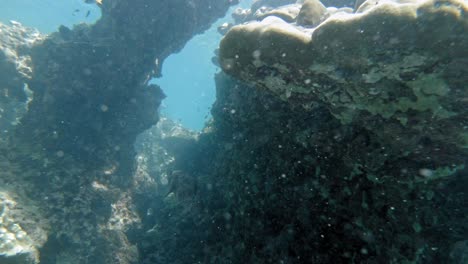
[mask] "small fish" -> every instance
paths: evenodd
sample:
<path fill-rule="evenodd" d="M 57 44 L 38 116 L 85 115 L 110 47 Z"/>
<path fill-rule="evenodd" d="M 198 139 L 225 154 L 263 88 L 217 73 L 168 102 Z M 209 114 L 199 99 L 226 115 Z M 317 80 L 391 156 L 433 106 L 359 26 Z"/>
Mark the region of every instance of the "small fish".
<path fill-rule="evenodd" d="M 85 3 L 89 4 L 93 4 L 95 3 L 99 5 L 102 5 L 102 0 L 84 0 Z"/>
<path fill-rule="evenodd" d="M 92 11 L 88 10 L 85 16 L 85 17 L 89 17 L 89 16 L 91 12 Z"/>
<path fill-rule="evenodd" d="M 14 20 L 11 20 L 9 21 L 12 26 L 21 26 L 23 25 L 19 22 Z"/>

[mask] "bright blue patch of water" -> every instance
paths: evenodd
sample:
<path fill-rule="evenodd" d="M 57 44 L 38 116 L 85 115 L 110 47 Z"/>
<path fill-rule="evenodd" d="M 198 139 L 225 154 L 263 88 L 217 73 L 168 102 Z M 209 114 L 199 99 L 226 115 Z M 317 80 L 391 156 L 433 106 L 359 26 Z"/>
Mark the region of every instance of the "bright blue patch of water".
<path fill-rule="evenodd" d="M 2 0 L 0 6 L 0 21 L 7 25 L 11 19 L 12 20 L 19 22 L 25 26 L 37 28 L 42 33 L 50 33 L 56 31 L 61 24 L 71 28 L 76 24 L 83 23 L 94 23 L 102 15 L 99 7 L 94 4 L 85 4 L 83 0 L 10 0 L 12 1 Z"/>

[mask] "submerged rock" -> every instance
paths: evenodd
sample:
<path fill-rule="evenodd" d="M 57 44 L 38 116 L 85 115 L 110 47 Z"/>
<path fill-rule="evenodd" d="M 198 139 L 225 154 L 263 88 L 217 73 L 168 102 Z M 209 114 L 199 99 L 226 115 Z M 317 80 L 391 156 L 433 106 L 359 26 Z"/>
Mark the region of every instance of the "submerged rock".
<path fill-rule="evenodd" d="M 44 39 L 46 37 L 40 34 L 37 30 L 24 27 L 19 22 L 11 21 L 9 25 L 0 24 L 0 81 L 1 86 L 0 91 L 0 128 L 1 134 L 10 130 L 21 122 L 21 118 L 28 111 L 28 104 L 33 98 L 32 92 L 29 88 L 28 83 L 32 76 L 33 72 L 31 59 L 30 48 L 36 43 Z"/>
<path fill-rule="evenodd" d="M 0 192 L 0 263 L 25 264 L 35 264 L 40 262 L 39 251 L 46 241 L 47 237 L 48 222 L 40 218 L 43 217 L 37 207 L 33 206 L 34 202 L 29 201 L 23 197 L 19 197 L 16 193 L 11 193 L 15 196 L 16 200 L 10 196 L 9 192 L 18 191 L 10 187 L 4 188 Z M 2 179 L 5 174 L 9 174 L 9 168 L 4 166 L 0 176 L 0 183 L 5 184 Z M 5 165 L 3 160 L 1 165 Z"/>
<path fill-rule="evenodd" d="M 356 123 L 379 134 L 382 138 L 397 137 L 401 140 L 397 147 L 416 146 L 420 140 L 410 142 L 403 136 L 410 132 L 420 139 L 425 138 L 452 146 L 461 151 L 468 147 L 468 134 L 466 130 L 468 111 L 466 104 L 468 92 L 462 85 L 467 82 L 468 30 L 468 20 L 464 15 L 468 10 L 467 2 L 456 0 L 447 1 L 442 5 L 437 1 L 424 1 L 407 1 L 400 3 L 393 1 L 384 1 L 370 7 L 365 2 L 360 9 L 359 14 L 337 13 L 310 30 L 280 21 L 270 19 L 233 27 L 222 40 L 220 48 L 220 64 L 227 73 L 267 90 L 294 106 L 300 106 L 311 111 L 319 103 L 325 103 L 332 114 L 344 124 Z M 375 123 L 386 122 L 385 130 Z"/>
<path fill-rule="evenodd" d="M 263 7 L 270 8 L 275 8 L 286 5 L 296 3 L 296 0 L 255 0 L 250 9 L 254 12 Z"/>
<path fill-rule="evenodd" d="M 16 185 L 12 193 L 24 192 L 29 199 L 37 201 L 39 208 L 45 212 L 41 219 L 51 224 L 40 243 L 33 243 L 31 251 L 40 251 L 39 258 L 40 263 L 139 263 L 139 256 L 135 241 L 130 241 L 127 231 L 139 225 L 140 217 L 134 210 L 134 196 L 146 188 L 131 189 L 141 181 L 137 176 L 133 177 L 134 153 L 133 144 L 137 135 L 157 122 L 159 118 L 157 108 L 164 96 L 159 86 L 147 83 L 151 78 L 160 74 L 160 63 L 170 54 L 179 50 L 193 35 L 206 29 L 218 17 L 222 16 L 235 1 L 229 0 L 206 0 L 142 1 L 114 0 L 110 1 L 96 1 L 102 10 L 102 17 L 93 25 L 80 24 L 70 29 L 60 26 L 59 31 L 44 37 L 20 26 L 16 23 L 11 27 L 0 25 L 0 86 L 0 129 L 4 130 L 8 115 L 3 113 L 18 111 L 18 107 L 9 103 L 16 100 L 22 104 L 27 103 L 27 111 L 21 112 L 21 122 L 15 123 L 7 137 L 0 136 L 1 143 L 7 145 L 0 148 L 0 162 L 9 161 L 8 166 L 1 166 L 0 179 L 2 187 Z M 1 245 L 0 255 L 14 245 L 14 240 L 10 239 Z M 20 168 L 13 176 L 2 173 L 10 167 Z M 0 256 L 0 263 L 11 261 Z"/>
<path fill-rule="evenodd" d="M 305 0 L 301 8 L 297 18 L 297 24 L 302 26 L 309 27 L 315 27 L 326 18 L 327 9 L 326 8 L 319 0 Z"/>
<path fill-rule="evenodd" d="M 225 227 L 229 241 L 242 241 L 228 249 L 220 247 L 246 262 L 261 262 L 265 259 L 279 259 L 291 264 L 300 258 L 322 263 L 406 263 L 447 263 L 466 259 L 465 230 L 464 209 L 467 179 L 468 133 L 468 88 L 468 37 L 467 2 L 458 0 L 440 1 L 425 0 L 421 1 L 368 1 L 353 15 L 349 9 L 339 11 L 328 8 L 329 17 L 315 26 L 308 28 L 272 16 L 233 27 L 222 40 L 219 54 L 221 68 L 232 77 L 218 75 L 217 102 L 213 108 L 214 124 L 213 129 L 219 151 L 214 174 L 230 178 L 226 185 L 220 184 L 230 221 Z M 237 230 L 244 230 L 244 236 L 236 236 Z"/>
<path fill-rule="evenodd" d="M 261 20 L 269 16 L 275 16 L 280 18 L 287 22 L 291 23 L 295 21 L 300 12 L 301 5 L 293 4 L 289 5 L 282 6 L 274 9 L 264 9 L 266 10 L 261 9 L 257 10 L 254 14 L 254 18 L 258 20 Z"/>

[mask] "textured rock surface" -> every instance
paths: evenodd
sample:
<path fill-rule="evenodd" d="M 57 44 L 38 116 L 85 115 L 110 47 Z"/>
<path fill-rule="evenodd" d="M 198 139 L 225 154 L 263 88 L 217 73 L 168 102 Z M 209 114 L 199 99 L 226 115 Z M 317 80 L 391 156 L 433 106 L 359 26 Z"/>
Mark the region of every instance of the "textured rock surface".
<path fill-rule="evenodd" d="M 137 240 L 132 241 L 126 236 L 131 228 L 138 228 L 142 219 L 135 210 L 134 197 L 146 182 L 138 179 L 139 175 L 134 173 L 134 155 L 133 144 L 137 135 L 157 122 L 158 118 L 157 108 L 164 96 L 159 87 L 147 83 L 151 77 L 160 74 L 160 65 L 168 55 L 181 49 L 186 41 L 209 26 L 214 19 L 222 15 L 234 1 L 203 0 L 189 1 L 136 1 L 115 0 L 102 2 L 102 18 L 94 25 L 79 25 L 71 29 L 63 27 L 46 38 L 16 24 L 12 26 L 1 26 L 0 36 L 1 50 L 0 60 L 2 89 L 11 93 L 11 97 L 23 103 L 28 102 L 28 111 L 23 114 L 20 122 L 13 123 L 8 137 L 2 137 L 0 163 L 23 168 L 12 182 L 11 175 L 1 174 L 0 179 L 13 185 L 12 194 L 21 190 L 26 198 L 18 202 L 20 207 L 28 208 L 35 199 L 39 211 L 45 212 L 39 227 L 47 236 L 33 245 L 32 251 L 40 250 L 40 263 L 139 263 L 139 251 L 136 246 Z M 25 83 L 34 96 L 29 103 L 23 91 Z M 1 97 L 0 107 L 10 108 Z"/>
<path fill-rule="evenodd" d="M 326 7 L 319 1 L 317 0 L 305 0 L 301 8 L 297 18 L 297 24 L 301 26 L 308 27 L 314 27 L 318 25 L 321 21 L 325 20 L 327 11 Z"/>
<path fill-rule="evenodd" d="M 462 151 L 468 145 L 466 100 L 468 92 L 462 85 L 467 82 L 465 69 L 468 46 L 466 17 L 462 15 L 467 12 L 466 2 L 448 1 L 443 5 L 433 1 L 419 1 L 408 4 L 386 2 L 366 8 L 367 1 L 360 8 L 361 15 L 337 13 L 314 29 L 312 33 L 279 20 L 269 19 L 235 27 L 223 39 L 220 50 L 221 64 L 226 72 L 268 90 L 289 103 L 313 111 L 318 103 L 325 103 L 332 114 L 344 124 L 356 123 L 370 130 L 378 128 L 375 132 L 383 139 L 397 137 L 401 142 L 393 142 L 395 149 L 411 146 L 414 150 L 424 139 Z M 422 149 L 423 153 L 435 158 L 436 153 Z M 413 133 L 419 140 L 406 137 L 407 133 Z M 381 130 L 380 122 L 388 122 Z M 455 164 L 462 162 L 454 160 Z"/>
<path fill-rule="evenodd" d="M 184 165 L 190 164 L 190 183 L 197 186 L 190 196 L 157 195 L 140 210 L 150 210 L 154 216 L 145 220 L 146 235 L 141 236 L 147 263 L 185 263 L 190 262 L 218 263 L 263 263 L 282 261 L 286 263 L 343 263 L 355 262 L 364 263 L 408 262 L 423 263 L 463 263 L 465 247 L 461 240 L 467 235 L 466 214 L 466 169 L 438 170 L 433 160 L 423 161 L 402 155 L 394 156 L 390 147 L 371 131 L 355 125 L 344 125 L 330 113 L 325 104 L 318 105 L 314 111 L 303 111 L 302 107 L 293 108 L 286 102 L 266 91 L 252 87 L 220 74 L 217 78 L 217 101 L 213 108 L 214 121 L 198 139 L 185 146 L 192 151 L 175 152 L 171 156 L 172 164 L 179 164 L 170 168 L 163 164 L 161 174 L 174 172 Z M 427 142 L 425 146 L 438 147 Z M 467 157 L 462 152 L 460 158 Z"/>
<path fill-rule="evenodd" d="M 10 197 L 9 193 L 13 189 L 7 190 L 3 189 L 0 193 L 0 263 L 38 263 L 39 259 L 39 249 L 47 239 L 46 230 L 42 229 L 47 226 L 41 222 L 44 220 L 40 218 L 34 207 L 25 208 L 17 205 L 17 201 Z M 3 171 L 2 174 L 8 174 L 10 171 Z"/>
<path fill-rule="evenodd" d="M 0 90 L 0 129 L 2 137 L 5 137 L 7 132 L 14 126 L 20 122 L 22 116 L 27 110 L 27 104 L 32 98 L 32 94 L 28 87 L 27 83 L 32 76 L 32 69 L 30 53 L 30 49 L 33 43 L 44 38 L 35 30 L 24 28 L 17 22 L 12 21 L 10 26 L 0 24 L 0 80 L 2 80 Z"/>
<path fill-rule="evenodd" d="M 173 161 L 184 160 L 178 164 L 193 164 L 190 171 L 197 187 L 190 198 L 181 203 L 175 195 L 157 200 L 152 207 L 159 217 L 145 240 L 149 248 L 159 248 L 151 258 L 161 262 L 248 263 L 464 263 L 468 228 L 466 221 L 466 188 L 468 181 L 466 165 L 467 84 L 467 39 L 466 2 L 453 0 L 443 2 L 421 1 L 404 4 L 385 2 L 360 10 L 358 15 L 338 11 L 315 28 L 305 29 L 276 17 L 267 17 L 263 20 L 233 27 L 221 43 L 220 58 L 224 71 L 234 77 L 217 74 L 217 100 L 212 110 L 213 121 L 191 146 L 193 156 L 176 154 Z M 160 241 L 176 233 L 177 240 Z M 186 258 L 176 258 L 177 251 Z"/>
<path fill-rule="evenodd" d="M 3 208 L 7 208 L 8 234 L 17 225 L 27 234 L 31 263 L 39 250 L 41 263 L 361 263 L 462 263 L 466 258 L 466 238 L 468 234 L 466 203 L 467 170 L 466 129 L 467 41 L 466 2 L 453 0 L 441 2 L 424 1 L 406 4 L 365 2 L 356 15 L 328 8 L 329 18 L 315 28 L 300 27 L 277 16 L 265 16 L 262 21 L 234 27 L 221 44 L 221 64 L 230 77 L 223 73 L 217 74 L 217 100 L 212 110 L 213 120 L 201 134 L 192 133 L 165 119 L 139 140 L 135 165 L 130 159 L 134 152 L 130 147 L 137 133 L 159 119 L 154 110 L 161 98 L 157 87 L 145 85 L 156 57 L 160 61 L 207 22 L 205 6 L 212 6 L 212 15 L 221 14 L 228 4 L 217 1 L 181 1 L 103 1 L 103 19 L 92 27 L 63 28 L 38 44 L 29 52 L 34 70 L 27 82 L 35 95 L 28 112 L 14 130 L 11 137 L 0 137 L 0 166 L 0 182 Z M 24 263 L 23 255 L 0 256 L 0 262 Z M 174 18 L 178 22 L 168 28 Z"/>

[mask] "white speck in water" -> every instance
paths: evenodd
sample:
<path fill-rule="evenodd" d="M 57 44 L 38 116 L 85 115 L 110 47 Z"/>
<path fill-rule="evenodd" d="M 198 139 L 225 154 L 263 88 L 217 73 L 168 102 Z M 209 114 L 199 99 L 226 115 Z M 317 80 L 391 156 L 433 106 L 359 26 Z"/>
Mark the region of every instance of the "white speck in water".
<path fill-rule="evenodd" d="M 107 112 L 109 108 L 108 107 L 107 105 L 103 104 L 100 106 L 101 111 L 103 112 Z"/>
<path fill-rule="evenodd" d="M 433 171 L 430 169 L 425 168 L 421 168 L 419 171 L 419 174 L 424 177 L 431 177 L 433 175 Z"/>
<path fill-rule="evenodd" d="M 252 54 L 253 58 L 257 60 L 259 59 L 261 55 L 261 51 L 259 50 L 255 50 Z"/>
<path fill-rule="evenodd" d="M 84 68 L 83 73 L 88 76 L 92 74 L 92 73 L 91 69 L 87 68 Z"/>
<path fill-rule="evenodd" d="M 60 150 L 61 151 L 57 151 L 56 154 L 58 157 L 63 157 L 64 156 L 64 152 Z"/>

